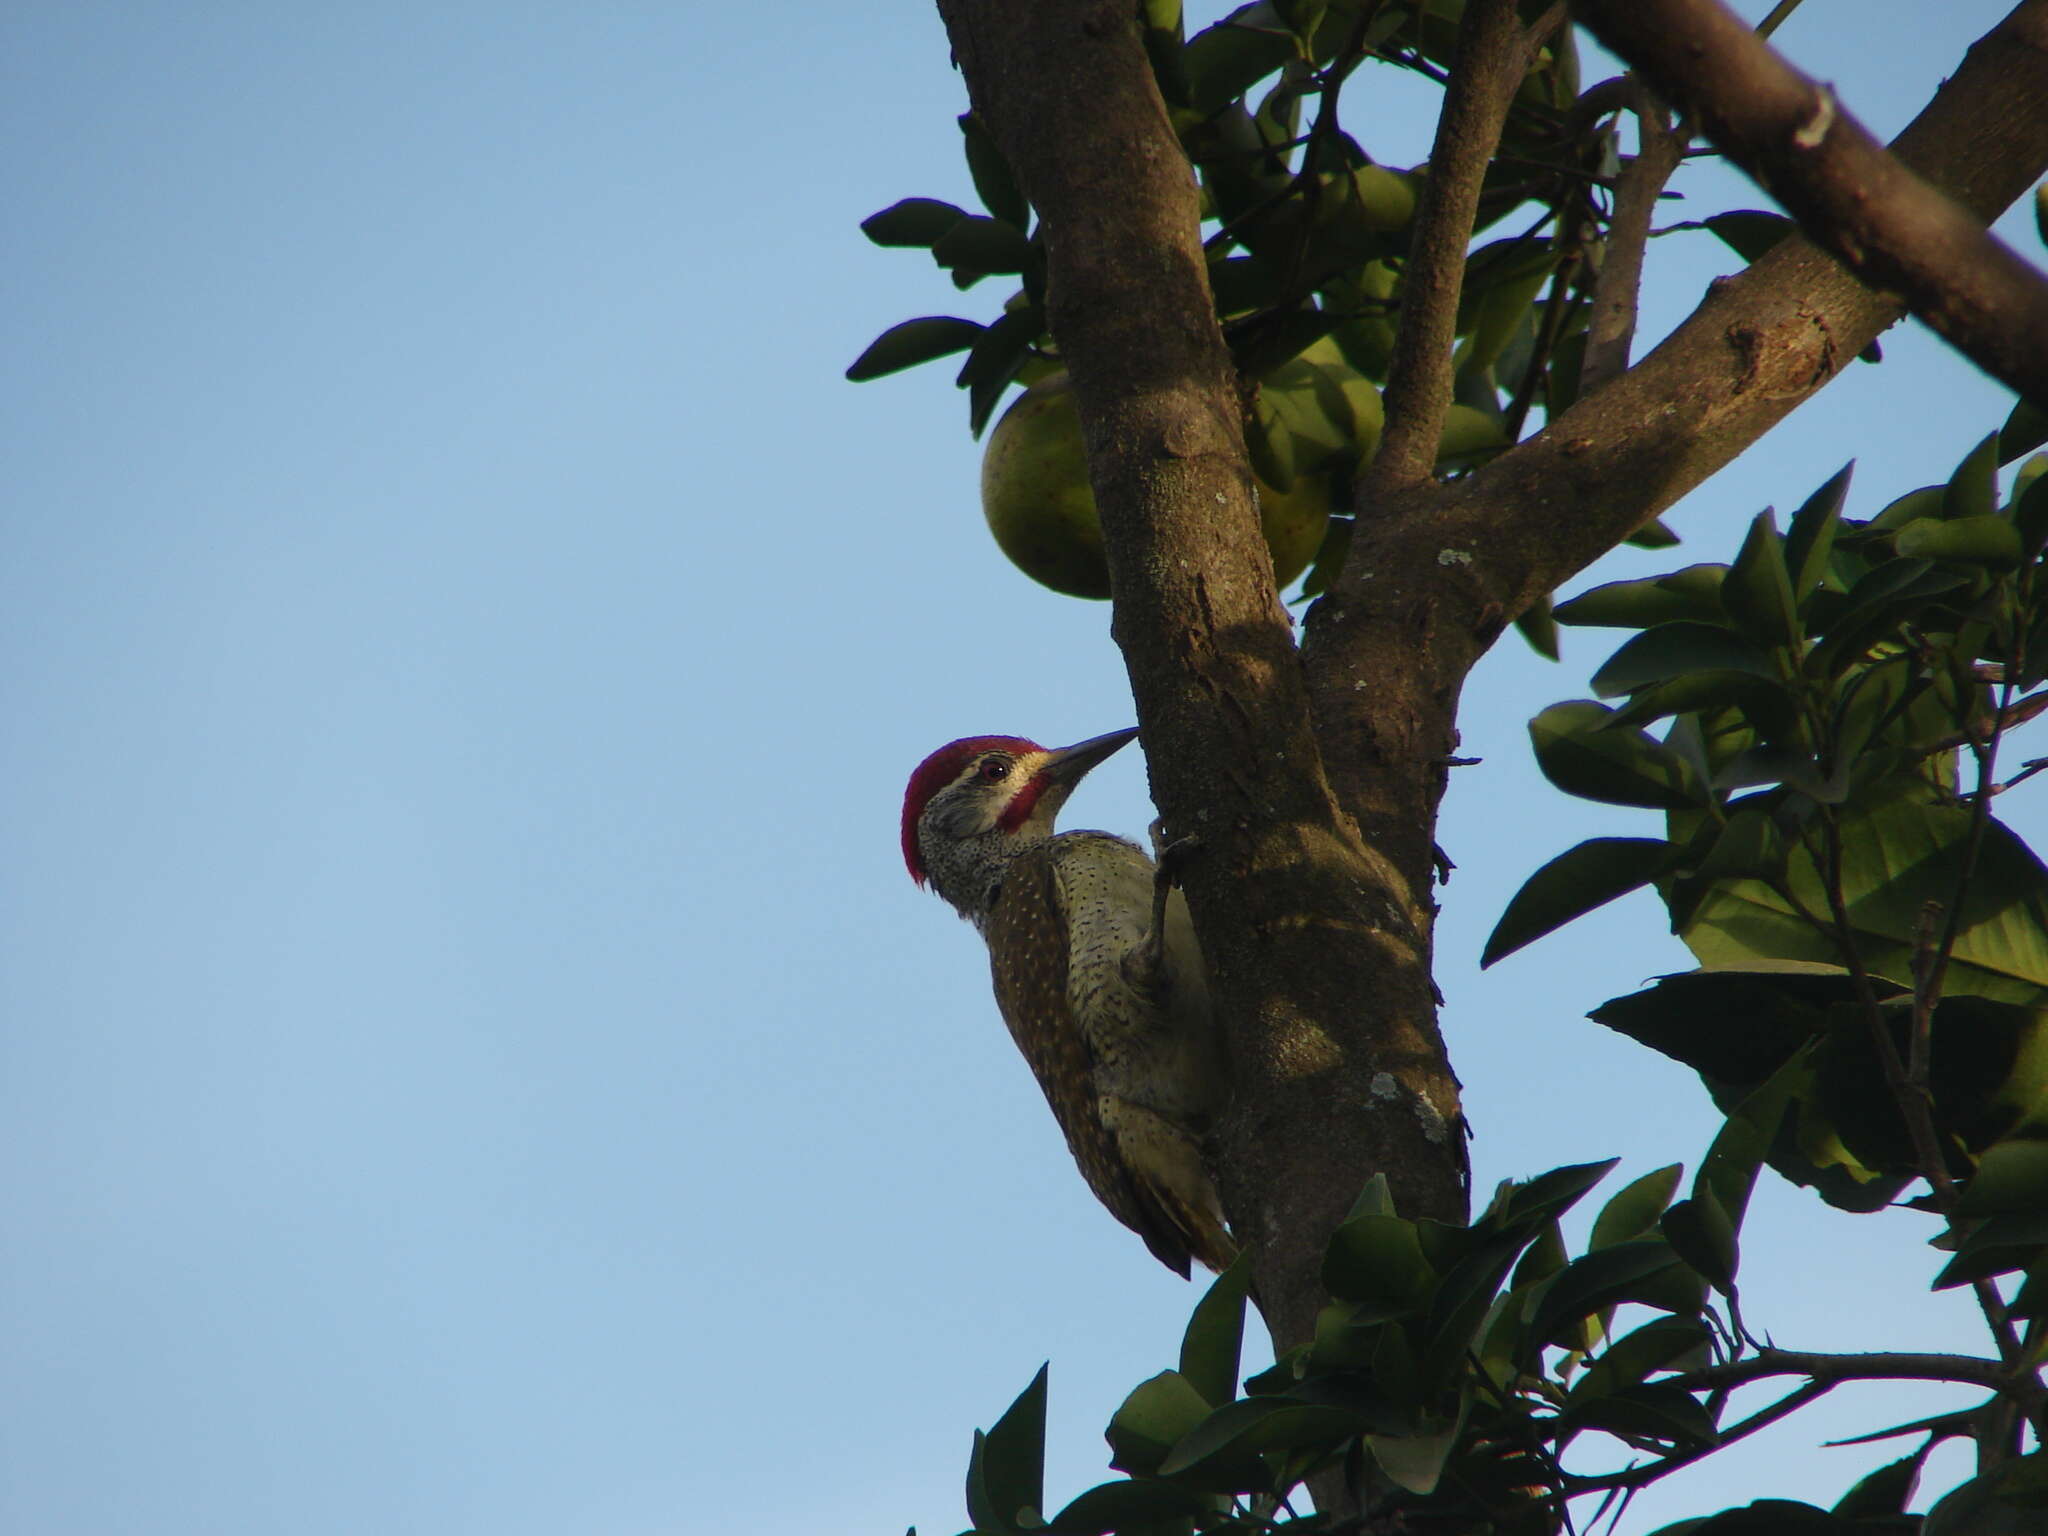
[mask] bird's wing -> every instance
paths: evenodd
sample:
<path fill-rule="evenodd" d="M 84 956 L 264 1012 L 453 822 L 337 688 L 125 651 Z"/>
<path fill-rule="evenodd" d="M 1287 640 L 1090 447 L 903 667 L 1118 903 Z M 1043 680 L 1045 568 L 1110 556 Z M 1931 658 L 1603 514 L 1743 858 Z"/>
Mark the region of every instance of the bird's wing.
<path fill-rule="evenodd" d="M 1113 1129 L 1103 1120 L 1096 1095 L 1096 1056 L 1074 1016 L 1068 990 L 1069 957 L 1064 906 L 1053 843 L 1016 858 L 1007 870 L 987 926 L 995 995 L 1005 1023 L 1043 1091 L 1087 1184 L 1113 1215 L 1140 1236 L 1157 1259 L 1185 1277 L 1189 1271 L 1189 1244 L 1166 1209 L 1130 1176 Z"/>

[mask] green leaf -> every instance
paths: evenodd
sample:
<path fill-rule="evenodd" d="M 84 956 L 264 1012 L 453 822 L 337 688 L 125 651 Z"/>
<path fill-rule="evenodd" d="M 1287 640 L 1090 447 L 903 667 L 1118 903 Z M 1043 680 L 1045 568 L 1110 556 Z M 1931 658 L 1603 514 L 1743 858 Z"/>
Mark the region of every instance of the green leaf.
<path fill-rule="evenodd" d="M 1048 1527 L 1057 1536 L 1111 1536 L 1115 1533 L 1135 1531 L 1161 1521 L 1200 1515 L 1209 1510 L 1209 1499 L 1201 1493 L 1173 1483 L 1151 1480 L 1122 1479 L 1102 1484 L 1079 1495 L 1055 1516 Z"/>
<path fill-rule="evenodd" d="M 1505 1200 L 1497 1203 L 1503 1226 L 1516 1227 L 1535 1222 L 1553 1220 L 1567 1212 L 1619 1163 L 1618 1157 L 1600 1161 L 1559 1167 L 1508 1187 Z"/>
<path fill-rule="evenodd" d="M 1716 623 L 1724 616 L 1720 588 L 1729 568 L 1715 564 L 1698 564 L 1655 578 L 1612 582 L 1589 590 L 1558 605 L 1555 613 L 1560 624 L 1645 629 L 1673 621 L 1688 620 Z"/>
<path fill-rule="evenodd" d="M 1261 1396 L 1285 1395 L 1301 1384 L 1313 1352 L 1313 1345 L 1304 1345 L 1282 1352 L 1274 1365 L 1245 1379 L 1245 1388 L 1248 1395 Z"/>
<path fill-rule="evenodd" d="M 1832 1513 L 1841 1518 L 1858 1519 L 1903 1515 L 1913 1496 L 1924 1460 L 1937 1441 L 1931 1438 L 1912 1454 L 1874 1470 L 1860 1479 L 1833 1508 Z"/>
<path fill-rule="evenodd" d="M 1809 654 L 1805 667 L 1809 675 L 1824 676 L 1839 672 L 1861 659 L 1871 646 L 1890 637 L 1899 622 L 1919 611 L 1925 600 L 1967 585 L 1970 579 L 1966 574 L 1936 568 L 1924 559 L 1899 558 L 1875 567 L 1857 580 L 1825 625 L 1826 639 Z"/>
<path fill-rule="evenodd" d="M 1961 1242 L 1954 1257 L 1933 1282 L 1933 1289 L 1942 1290 L 2030 1266 L 2048 1246 L 2048 1211 L 2022 1215 L 1984 1218 Z"/>
<path fill-rule="evenodd" d="M 1970 1217 L 2003 1214 L 2021 1214 L 2048 1211 L 2048 1141 L 2025 1137 L 2017 1137 L 1991 1145 L 1984 1153 L 1975 1172 L 1962 1191 L 1957 1214 Z"/>
<path fill-rule="evenodd" d="M 845 377 L 854 383 L 870 380 L 972 347 L 985 330 L 979 323 L 954 317 L 928 316 L 902 322 L 881 333 L 846 371 Z"/>
<path fill-rule="evenodd" d="M 1020 229 L 1004 220 L 980 215 L 964 215 L 932 244 L 932 255 L 939 266 L 982 274 L 1026 272 L 1034 259 L 1032 244 Z"/>
<path fill-rule="evenodd" d="M 1791 966 L 1743 972 L 1704 971 L 1663 978 L 1654 989 L 1605 1003 L 1594 1018 L 1698 1070 L 1727 1119 L 1703 1161 L 1696 1191 L 1710 1191 L 1731 1226 L 1738 1226 L 1761 1158 L 1795 1183 L 1810 1186 L 1833 1206 L 1852 1211 L 1880 1210 L 1904 1186 L 1904 1178 L 1882 1177 L 1849 1152 L 1816 1094 L 1815 1051 L 1832 1032 L 1845 1033 L 1849 1051 L 1869 1061 L 1860 1024 L 1852 1029 L 1833 1010 L 1855 1006 L 1855 989 L 1845 972 L 1825 967 Z M 1704 1273 L 1715 1269 L 1697 1246 L 1714 1240 L 1700 1225 L 1714 1213 L 1693 1213 L 1673 1240 Z M 1954 1103 L 1985 1100 L 1985 1082 L 2001 1077 L 1995 1069 L 1972 1078 L 1970 1092 L 1951 1092 Z M 1889 1090 L 1879 1082 L 1849 1087 L 1829 1103 L 1860 1094 L 1890 1103 Z M 1992 1114 L 1985 1124 L 2008 1128 L 2013 1119 Z M 1797 1135 L 1786 1107 L 1798 1101 Z M 1896 990 L 1877 982 L 1880 998 Z"/>
<path fill-rule="evenodd" d="M 1957 467 L 1942 493 L 1942 517 L 1950 520 L 1990 517 L 1996 510 L 1996 474 L 1998 466 L 1998 433 L 1993 433 L 1976 445 Z"/>
<path fill-rule="evenodd" d="M 1020 230 L 1028 228 L 1030 221 L 1029 206 L 1006 160 L 992 136 L 972 111 L 960 115 L 957 120 L 963 135 L 963 147 L 971 178 L 979 196 L 989 214 Z"/>
<path fill-rule="evenodd" d="M 1568 1326 L 1621 1302 L 1634 1299 L 1649 1283 L 1680 1262 L 1669 1244 L 1660 1237 L 1624 1242 L 1580 1257 L 1550 1280 L 1532 1296 L 1528 1337 L 1534 1344 L 1560 1340 Z"/>
<path fill-rule="evenodd" d="M 2023 551 L 2019 530 L 2009 521 L 1994 514 L 1957 517 L 1951 520 L 1917 519 L 1898 529 L 1893 546 L 1901 557 L 1981 565 L 1999 569 L 2009 569 L 2021 563 Z"/>
<path fill-rule="evenodd" d="M 2017 402 L 1998 435 L 1997 456 L 1999 464 L 2006 464 L 2048 441 L 2048 409 L 2023 399 Z"/>
<path fill-rule="evenodd" d="M 1567 1394 L 1568 1414 L 1580 1403 L 1640 1384 L 1653 1372 L 1676 1367 L 1679 1363 L 1709 1354 L 1713 1338 L 1712 1330 L 1696 1317 L 1664 1316 L 1651 1320 L 1618 1339 L 1599 1353 Z"/>
<path fill-rule="evenodd" d="M 1653 550 L 1675 547 L 1682 542 L 1680 536 L 1667 524 L 1660 519 L 1650 522 L 1629 535 L 1624 541 L 1630 547 Z"/>
<path fill-rule="evenodd" d="M 1391 1186 L 1384 1171 L 1376 1172 L 1368 1178 L 1347 1214 L 1346 1220 L 1366 1215 L 1394 1216 L 1398 1215 L 1391 1193 Z"/>
<path fill-rule="evenodd" d="M 1589 1249 L 1597 1250 L 1655 1232 L 1682 1175 L 1682 1164 L 1672 1164 L 1639 1177 L 1626 1186 L 1609 1200 L 1594 1223 L 1589 1240 Z"/>
<path fill-rule="evenodd" d="M 2012 507 L 2012 520 L 2020 535 L 2023 551 L 2028 560 L 2037 557 L 2048 538 L 2048 473 L 2032 479 Z"/>
<path fill-rule="evenodd" d="M 1703 1189 L 1692 1198 L 1675 1203 L 1664 1214 L 1660 1230 L 1680 1258 L 1724 1295 L 1732 1293 L 1738 1264 L 1738 1247 L 1735 1227 L 1710 1189 Z"/>
<path fill-rule="evenodd" d="M 1800 721 L 1798 699 L 1785 685 L 1744 672 L 1709 669 L 1636 690 L 1615 716 L 1615 726 L 1640 726 L 1668 716 L 1685 716 L 1732 709 L 1738 718 L 1719 721 L 1710 740 L 1722 757 L 1738 749 L 1738 742 L 1756 738 L 1775 740 L 1795 737 Z M 1697 734 L 1697 727 L 1680 718 L 1669 734 L 1666 744 L 1678 749 L 1683 733 Z M 1707 766 L 1706 755 L 1683 752 L 1698 770 Z"/>
<path fill-rule="evenodd" d="M 1519 1236 L 1498 1237 L 1473 1249 L 1445 1276 L 1434 1297 L 1423 1329 L 1426 1342 L 1425 1358 L 1417 1371 L 1419 1392 L 1427 1398 L 1458 1377 L 1474 1347 L 1474 1342 L 1517 1255 L 1549 1228 L 1547 1222 L 1532 1229 L 1525 1226 Z"/>
<path fill-rule="evenodd" d="M 969 351 L 955 382 L 969 390 L 971 432 L 978 438 L 1002 396 L 1031 355 L 1034 343 L 1043 332 L 1044 320 L 1034 306 L 1006 312 L 985 329 Z"/>
<path fill-rule="evenodd" d="M 1047 1368 L 1042 1366 L 1031 1383 L 984 1437 L 977 1431 L 967 1479 L 966 1503 L 977 1529 L 1009 1533 L 1042 1525 L 1042 1486 Z"/>
<path fill-rule="evenodd" d="M 1651 1536 L 1710 1536 L 1855 1536 L 1861 1530 L 1806 1502 L 1762 1498 L 1742 1507 L 1729 1509 L 1699 1521 L 1668 1528 Z"/>
<path fill-rule="evenodd" d="M 1177 1371 L 1164 1371 L 1142 1383 L 1129 1394 L 1112 1419 L 1105 1434 L 1113 1452 L 1111 1464 L 1116 1470 L 1149 1475 L 1155 1473 L 1175 1444 L 1210 1413 L 1210 1404 L 1198 1389 Z"/>
<path fill-rule="evenodd" d="M 1719 214 L 1702 221 L 1703 225 L 1748 262 L 1752 262 L 1785 238 L 1797 232 L 1795 222 L 1783 215 L 1757 210 L 1740 210 Z"/>
<path fill-rule="evenodd" d="M 1739 878 L 1774 880 L 1781 874 L 1789 857 L 1789 849 L 1773 816 L 1764 808 L 1746 804 L 1731 813 L 1691 871 L 1697 879 L 1708 880 Z M 1738 754 L 1738 761 L 1749 754 Z"/>
<path fill-rule="evenodd" d="M 1866 527 L 1873 530 L 1893 530 L 1919 517 L 1942 517 L 1946 494 L 1943 486 L 1927 486 L 1904 494 L 1888 504 Z"/>
<path fill-rule="evenodd" d="M 879 246 L 929 248 L 968 215 L 964 209 L 936 199 L 914 197 L 902 200 L 862 221 L 860 227 L 870 240 Z"/>
<path fill-rule="evenodd" d="M 1211 289 L 1219 315 L 1229 317 L 1260 309 L 1277 302 L 1285 287 L 1284 274 L 1276 271 L 1270 263 L 1251 257 L 1238 255 L 1211 260 L 1207 270 Z"/>
<path fill-rule="evenodd" d="M 1631 693 L 1646 686 L 1709 671 L 1735 671 L 1774 681 L 1780 676 L 1768 653 L 1728 629 L 1708 623 L 1680 621 L 1658 625 L 1626 642 L 1592 678 L 1593 691 L 1604 697 Z"/>
<path fill-rule="evenodd" d="M 1688 761 L 1642 731 L 1611 728 L 1615 711 L 1593 701 L 1571 701 L 1548 707 L 1529 722 L 1529 733 L 1540 770 L 1554 786 L 1577 797 L 1611 804 L 1680 811 L 1705 805 L 1708 799 Z"/>
<path fill-rule="evenodd" d="M 1746 1093 L 1734 1107 L 1703 1158 L 1694 1183 L 1694 1198 L 1690 1212 L 1681 1222 L 1691 1237 L 1711 1247 L 1715 1269 L 1693 1266 L 1726 1294 L 1731 1294 L 1737 1267 L 1737 1236 L 1759 1172 L 1795 1103 L 1805 1096 L 1812 1078 L 1802 1057 L 1796 1053 L 1760 1085 Z"/>
<path fill-rule="evenodd" d="M 1465 464 L 1480 462 L 1508 444 L 1504 429 L 1497 419 L 1468 405 L 1455 403 L 1447 409 L 1438 448 L 1437 465 L 1438 469 L 1459 467 Z"/>
<path fill-rule="evenodd" d="M 1752 968 L 1703 969 L 1660 977 L 1651 988 L 1605 1002 L 1590 1012 L 1590 1018 L 1686 1065 L 1741 1097 L 1762 1084 L 1811 1038 L 1827 1029 L 1829 1007 L 1854 995 L 1846 972 L 1823 966 L 1769 965 L 1752 961 Z"/>
<path fill-rule="evenodd" d="M 1850 926 L 1865 966 L 1875 974 L 1909 986 L 1921 909 L 1927 901 L 1953 902 L 1970 837 L 1971 813 L 1963 807 L 1899 798 L 1841 819 L 1843 889 Z M 1945 983 L 1947 991 L 2024 1004 L 2037 1003 L 2048 991 L 2048 870 L 2020 839 L 1994 818 L 1989 822 L 1963 905 L 1960 929 Z M 1760 959 L 1843 963 L 1836 945 L 1762 882 L 1718 882 L 1691 908 L 1678 932 L 1703 966 L 1741 971 Z M 1793 849 L 1784 879 L 1807 912 L 1828 911 L 1824 880 L 1808 849 Z"/>
<path fill-rule="evenodd" d="M 1488 939 L 1482 955 L 1482 969 L 1587 912 L 1651 882 L 1669 868 L 1678 850 L 1658 839 L 1596 838 L 1579 844 L 1537 870 L 1511 900 Z"/>
<path fill-rule="evenodd" d="M 1313 473 L 1335 466 L 1350 467 L 1369 446 L 1358 415 L 1361 407 L 1370 415 L 1371 442 L 1377 442 L 1380 402 L 1368 384 L 1356 401 L 1346 392 L 1344 377 L 1305 356 L 1289 356 L 1267 371 L 1259 386 L 1258 405 L 1290 439 L 1284 453 L 1293 474 Z M 1279 345 L 1294 347 L 1296 337 L 1289 337 Z M 1317 323 L 1296 335 L 1320 329 Z"/>
<path fill-rule="evenodd" d="M 1553 1220 L 1543 1224 L 1535 1240 L 1523 1253 L 1508 1281 L 1510 1290 L 1526 1290 L 1551 1277 L 1570 1260 L 1559 1224 Z"/>
<path fill-rule="evenodd" d="M 1536 653 L 1548 660 L 1555 661 L 1560 659 L 1559 638 L 1551 600 L 1545 596 L 1515 618 L 1514 624 L 1517 630 Z"/>
<path fill-rule="evenodd" d="M 1436 1490 L 1442 1471 L 1458 1441 L 1460 1426 L 1454 1425 L 1432 1433 L 1399 1436 L 1367 1435 L 1365 1441 L 1380 1469 L 1395 1483 L 1413 1493 L 1427 1496 Z"/>
<path fill-rule="evenodd" d="M 1716 790 L 1731 790 L 1763 785 L 1787 784 L 1801 791 L 1816 801 L 1834 803 L 1843 798 L 1843 793 L 1824 785 L 1813 757 L 1808 753 L 1777 745 L 1764 743 L 1739 751 L 1712 776 L 1711 785 Z"/>
<path fill-rule="evenodd" d="M 1394 1216 L 1360 1215 L 1346 1220 L 1331 1237 L 1322 1265 L 1323 1283 L 1331 1295 L 1364 1309 L 1368 1316 L 1398 1316 L 1414 1310 L 1427 1300 L 1437 1276 L 1422 1253 L 1413 1222 Z"/>
<path fill-rule="evenodd" d="M 1211 1404 L 1219 1406 L 1236 1398 L 1240 1363 L 1245 1304 L 1251 1281 L 1251 1258 L 1248 1250 L 1240 1252 L 1209 1287 L 1191 1318 L 1180 1349 L 1180 1372 Z"/>
<path fill-rule="evenodd" d="M 1468 333 L 1456 357 L 1460 369 L 1484 370 L 1496 364 L 1515 333 L 1530 317 L 1531 306 L 1556 265 L 1560 253 L 1534 240 L 1518 255 L 1488 264 L 1484 249 L 1468 263 L 1466 286 L 1461 289 L 1459 330 Z M 1401 183 L 1412 203 L 1414 193 Z"/>
<path fill-rule="evenodd" d="M 1217 112 L 1298 55 L 1294 38 L 1284 28 L 1257 25 L 1252 19 L 1265 7 L 1247 4 L 1189 40 L 1184 55 L 1191 107 L 1204 117 Z"/>
<path fill-rule="evenodd" d="M 1690 1394 L 1677 1386 L 1654 1383 L 1623 1387 L 1611 1393 L 1588 1397 L 1568 1411 L 1567 1422 L 1575 1429 L 1591 1428 L 1680 1447 L 1710 1445 L 1718 1432 L 1712 1418 Z"/>
<path fill-rule="evenodd" d="M 1754 519 L 1744 543 L 1721 588 L 1721 599 L 1729 615 L 1747 638 L 1763 646 L 1793 647 L 1801 637 L 1796 601 L 1787 567 L 1785 552 L 1772 512 L 1767 508 Z"/>
<path fill-rule="evenodd" d="M 1366 1428 L 1368 1421 L 1353 1409 L 1324 1404 L 1300 1403 L 1277 1397 L 1243 1398 L 1212 1412 L 1186 1434 L 1159 1467 L 1159 1476 L 1170 1477 L 1203 1471 L 1220 1473 L 1222 1482 L 1253 1487 L 1245 1472 L 1257 1466 L 1256 1453 L 1306 1446 L 1334 1445 Z"/>
<path fill-rule="evenodd" d="M 1785 538 L 1784 560 L 1795 597 L 1802 605 L 1826 577 L 1854 465 L 1852 460 L 1813 493 L 1794 515 Z"/>
<path fill-rule="evenodd" d="M 2009 1461 L 1990 1472 L 1966 1482 L 1943 1497 L 1929 1510 L 1920 1536 L 2038 1536 L 2042 1522 L 2038 1511 L 2044 1507 L 2043 1489 L 2048 1483 L 2048 1454 L 2038 1451 Z"/>
<path fill-rule="evenodd" d="M 2025 1136 L 2032 1126 L 2048 1123 L 2048 1011 L 1962 995 L 1943 997 L 1931 1020 L 1930 1073 L 1935 1128 L 1942 1143 L 1984 1154 L 2011 1135 Z M 1841 1142 L 1865 1166 L 1907 1173 L 1917 1170 L 1917 1155 L 1889 1087 L 1863 1039 L 1849 1028 L 1837 1028 L 1816 1049 L 1816 1103 L 1837 1129 Z M 1902 1006 L 1887 1010 L 1887 1023 L 1896 1050 L 1906 1052 L 1906 1015 Z M 2016 1183 L 2008 1183 L 2003 1197 L 1994 1183 L 1982 1198 L 2001 1203 L 2020 1194 Z M 2048 1204 L 2021 1204 L 2018 1211 L 2048 1210 Z"/>
<path fill-rule="evenodd" d="M 1273 404 L 1262 396 L 1255 402 L 1246 426 L 1247 452 L 1254 472 L 1259 480 L 1284 494 L 1292 490 L 1296 482 L 1294 455 L 1295 435 Z"/>

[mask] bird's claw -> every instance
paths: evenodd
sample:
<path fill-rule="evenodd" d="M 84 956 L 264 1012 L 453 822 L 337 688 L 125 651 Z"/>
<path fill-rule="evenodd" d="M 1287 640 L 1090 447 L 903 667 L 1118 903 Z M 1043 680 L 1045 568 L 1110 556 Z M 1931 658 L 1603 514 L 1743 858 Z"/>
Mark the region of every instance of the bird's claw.
<path fill-rule="evenodd" d="M 1187 861 L 1202 843 L 1200 833 L 1192 833 L 1171 841 L 1167 840 L 1164 818 L 1155 818 L 1148 829 L 1159 879 L 1162 884 L 1176 886 L 1182 884 L 1181 875 Z"/>

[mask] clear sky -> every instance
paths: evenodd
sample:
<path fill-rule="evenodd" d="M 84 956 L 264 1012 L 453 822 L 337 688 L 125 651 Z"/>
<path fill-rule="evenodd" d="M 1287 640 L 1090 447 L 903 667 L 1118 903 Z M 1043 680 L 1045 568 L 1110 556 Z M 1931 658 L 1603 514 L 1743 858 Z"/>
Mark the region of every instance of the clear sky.
<path fill-rule="evenodd" d="M 0 18 L 0 488 L 0 1529 L 28 1536 L 653 1533 L 959 1530 L 967 1439 L 1052 1358 L 1051 1488 L 1070 1495 L 1102 1476 L 1101 1425 L 1125 1388 L 1168 1364 L 1194 1297 L 1091 1201 L 995 1014 L 975 936 L 907 879 L 894 844 L 907 770 L 944 739 L 993 730 L 1067 742 L 1132 718 L 1105 607 L 1054 597 L 1009 571 L 982 529 L 964 400 L 939 368 L 855 388 L 840 372 L 882 327 L 919 312 L 989 313 L 1001 290 L 957 296 L 921 255 L 870 248 L 856 221 L 904 194 L 968 197 L 953 119 L 964 100 L 927 5 L 120 5 L 74 0 Z M 1440 932 L 1446 1026 L 1469 1099 L 1479 1183 L 1621 1153 L 1631 1173 L 1699 1155 L 1714 1121 L 1692 1076 L 1583 1020 L 1585 1009 L 1688 961 L 1640 897 L 1478 975 L 1480 941 L 1530 869 L 1585 834 L 1641 831 L 1647 817 L 1560 800 L 1533 775 L 1521 722 L 1539 705 L 1581 693 L 1606 644 L 1581 632 L 1555 667 L 1507 640 L 1476 678 L 1442 842 L 1459 865 Z M 1758 506 L 1788 507 L 1857 455 L 1853 516 L 1946 472 L 2010 402 L 1929 338 L 1906 328 L 1675 515 L 1691 558 L 1724 558 Z M 1796 1347 L 1983 1347 L 1953 1296 L 1928 1299 L 1924 1218 L 1844 1218 L 1773 1185 L 1751 1219 L 1749 1321 Z M 1882 133 L 1895 132 L 2003 5 L 1810 0 L 1779 40 Z M 1886 1450 L 1809 1448 L 1950 1401 L 1915 1390 L 1813 1409 L 1775 1443 L 1640 1499 L 1624 1531 L 1770 1492 L 1830 1501 Z M 1429 126 L 1392 80 L 1346 94 L 1361 138 L 1386 159 L 1420 159 Z M 1069 820 L 1137 833 L 1150 818 L 1135 752 L 1091 779 Z M 1664 327 L 1735 257 L 1691 235 L 1651 296 Z M 1698 215 L 1731 194 L 1709 171 L 1684 182 Z M 2024 833 L 2048 834 L 2040 795 L 2006 810 Z M 1631 554 L 1605 574 L 1677 563 Z"/>

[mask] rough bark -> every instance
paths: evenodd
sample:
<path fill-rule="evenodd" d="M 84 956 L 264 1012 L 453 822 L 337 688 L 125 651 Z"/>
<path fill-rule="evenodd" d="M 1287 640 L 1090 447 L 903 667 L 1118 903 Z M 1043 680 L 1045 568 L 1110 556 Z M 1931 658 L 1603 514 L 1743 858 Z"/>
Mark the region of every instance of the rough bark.
<path fill-rule="evenodd" d="M 1226 1209 L 1256 1250 L 1261 1303 L 1282 1346 L 1307 1338 L 1321 1300 L 1316 1263 L 1328 1232 L 1370 1172 L 1386 1172 L 1403 1212 L 1457 1220 L 1464 1210 L 1462 1135 L 1429 985 L 1429 856 L 1460 684 L 1474 661 L 1514 616 L 1727 462 L 1830 378 L 1902 312 L 1803 241 L 1792 240 L 1710 295 L 1697 314 L 1641 363 L 1483 471 L 1447 488 L 1420 481 L 1375 503 L 1334 593 L 1315 607 L 1299 651 L 1257 532 L 1234 380 L 1206 286 L 1194 182 L 1154 86 L 1127 0 L 939 0 L 973 102 L 1040 212 L 1048 252 L 1048 319 L 1076 385 L 1115 589 L 1115 633 L 1131 677 L 1156 799 L 1172 837 L 1191 838 L 1184 878 L 1229 1035 L 1238 1094 L 1220 1154 Z M 2012 201 L 2048 162 L 2048 0 L 2029 0 L 1970 55 L 1894 151 L 1982 219 Z"/>

